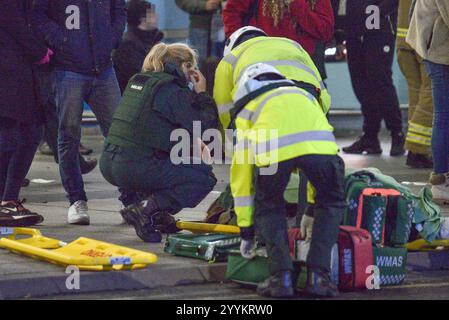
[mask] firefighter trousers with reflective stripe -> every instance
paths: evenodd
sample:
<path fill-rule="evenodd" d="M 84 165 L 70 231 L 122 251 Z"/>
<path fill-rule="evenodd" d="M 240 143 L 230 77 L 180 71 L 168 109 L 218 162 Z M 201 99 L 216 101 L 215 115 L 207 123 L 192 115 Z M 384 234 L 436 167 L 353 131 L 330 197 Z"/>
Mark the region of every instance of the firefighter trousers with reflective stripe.
<path fill-rule="evenodd" d="M 433 115 L 433 104 L 431 82 L 424 65 L 422 58 L 418 56 L 414 50 L 398 49 L 398 62 L 401 70 L 407 80 L 409 95 L 409 109 L 408 118 L 409 126 L 406 139 L 406 149 L 412 152 L 422 154 L 429 155 L 431 142 Z"/>

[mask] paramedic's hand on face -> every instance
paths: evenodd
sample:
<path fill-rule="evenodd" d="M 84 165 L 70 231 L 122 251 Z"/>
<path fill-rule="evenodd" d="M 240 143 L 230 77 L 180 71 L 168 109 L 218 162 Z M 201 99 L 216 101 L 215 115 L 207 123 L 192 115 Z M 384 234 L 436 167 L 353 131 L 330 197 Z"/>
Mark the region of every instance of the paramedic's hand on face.
<path fill-rule="evenodd" d="M 253 227 L 247 228 L 242 228 L 241 226 L 241 237 L 242 239 L 240 249 L 241 255 L 246 259 L 253 259 L 256 255 L 256 249 L 255 234 L 254 229 Z"/>
<path fill-rule="evenodd" d="M 195 92 L 198 93 L 206 92 L 207 86 L 206 80 L 204 76 L 200 71 L 196 69 L 191 69 L 193 70 L 189 71 L 190 79 L 194 87 Z"/>
<path fill-rule="evenodd" d="M 300 227 L 301 235 L 306 238 L 305 239 L 306 242 L 310 242 L 312 237 L 312 232 L 314 220 L 314 218 L 304 214 L 302 217 Z"/>
<path fill-rule="evenodd" d="M 221 0 L 208 0 L 206 3 L 206 10 L 209 11 L 213 11 L 217 9 L 221 4 Z"/>
<path fill-rule="evenodd" d="M 201 158 L 206 164 L 210 164 L 212 163 L 212 159 L 211 155 L 210 150 L 208 147 L 201 139 L 197 138 L 198 147 L 198 151 L 199 149 L 201 153 Z"/>

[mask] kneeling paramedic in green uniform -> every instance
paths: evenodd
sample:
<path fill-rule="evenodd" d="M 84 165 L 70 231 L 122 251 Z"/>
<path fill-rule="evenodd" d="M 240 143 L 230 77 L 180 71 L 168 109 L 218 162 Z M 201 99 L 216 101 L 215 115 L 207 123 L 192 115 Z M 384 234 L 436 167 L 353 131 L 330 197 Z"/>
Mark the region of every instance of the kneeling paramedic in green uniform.
<path fill-rule="evenodd" d="M 285 200 L 283 195 L 292 171 L 298 169 L 303 171 L 316 190 L 315 215 L 310 250 L 307 260 L 308 275 L 306 291 L 310 294 L 322 297 L 334 297 L 338 295 L 338 288 L 330 281 L 331 250 L 337 239 L 338 230 L 345 204 L 344 187 L 344 161 L 337 155 L 338 150 L 333 133 L 333 128 L 328 122 L 318 101 L 319 90 L 310 84 L 286 79 L 276 68 L 266 64 L 259 63 L 248 67 L 240 79 L 234 98 L 236 113 L 237 143 L 233 156 L 231 171 L 231 187 L 235 202 L 235 209 L 242 236 L 241 253 L 243 257 L 251 259 L 255 256 L 255 228 L 267 247 L 271 277 L 258 286 L 258 293 L 264 296 L 281 297 L 291 297 L 294 291 L 291 276 L 293 267 L 288 244 Z"/>
<path fill-rule="evenodd" d="M 198 143 L 206 155 L 208 150 L 200 139 L 193 141 L 195 124 L 201 124 L 201 132 L 218 127 L 218 116 L 213 99 L 206 92 L 206 82 L 203 76 L 197 69 L 197 60 L 195 52 L 185 44 L 161 44 L 154 46 L 145 60 L 142 73 L 135 75 L 128 84 L 121 102 L 115 114 L 100 162 L 101 171 L 106 180 L 118 187 L 121 193 L 120 199 L 126 207 L 120 212 L 124 220 L 135 228 L 137 235 L 146 242 L 158 242 L 162 240 L 161 232 L 176 232 L 176 221 L 172 216 L 184 208 L 197 206 L 215 186 L 216 179 L 212 172 L 212 167 L 202 161 L 193 161 L 190 155 L 180 155 L 187 158 L 188 162 L 173 161 L 172 148 L 178 143 L 171 140 L 171 135 L 178 130 L 185 132 L 189 138 L 187 150 L 192 150 L 194 144 Z"/>

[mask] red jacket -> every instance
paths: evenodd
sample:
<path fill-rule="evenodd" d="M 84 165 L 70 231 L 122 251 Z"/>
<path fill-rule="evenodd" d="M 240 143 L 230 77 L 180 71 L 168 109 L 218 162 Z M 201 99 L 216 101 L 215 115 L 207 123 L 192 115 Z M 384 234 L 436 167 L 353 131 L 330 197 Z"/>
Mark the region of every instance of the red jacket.
<path fill-rule="evenodd" d="M 334 31 L 334 18 L 333 9 L 330 0 L 317 0 L 314 10 L 312 10 L 307 0 L 294 0 L 290 6 L 290 12 L 286 12 L 276 28 L 275 28 L 271 15 L 263 16 L 263 0 L 259 0 L 259 5 L 257 17 L 252 17 L 249 22 L 250 25 L 263 29 L 269 36 L 284 37 L 291 39 L 300 43 L 309 54 L 313 54 L 317 42 L 327 42 L 332 39 Z M 227 38 L 235 31 L 243 26 L 244 17 L 248 14 L 251 5 L 255 3 L 255 0 L 228 0 L 223 11 L 223 19 Z"/>

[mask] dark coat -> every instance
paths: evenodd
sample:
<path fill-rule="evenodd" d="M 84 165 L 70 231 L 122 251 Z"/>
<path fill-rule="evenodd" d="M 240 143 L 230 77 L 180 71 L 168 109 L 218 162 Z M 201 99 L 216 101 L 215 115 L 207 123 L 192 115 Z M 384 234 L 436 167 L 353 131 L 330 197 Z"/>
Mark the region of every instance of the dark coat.
<path fill-rule="evenodd" d="M 35 78 L 33 70 L 34 64 L 42 59 L 45 55 L 47 51 L 45 44 L 34 36 L 27 20 L 27 9 L 32 0 L 2 0 L 0 3 L 0 117 L 4 117 L 26 123 L 31 123 L 43 120 L 38 91 L 35 82 Z"/>
<path fill-rule="evenodd" d="M 98 0 L 94 1 L 78 0 L 34 0 L 33 22 L 48 44 L 55 52 L 54 65 L 57 69 L 92 75 L 98 74 L 112 66 L 111 57 L 111 52 L 120 43 L 126 22 L 126 8 L 124 0 Z M 73 24 L 70 8 L 79 8 L 79 28 Z M 67 23 L 71 24 L 72 29 L 67 29 Z"/>
<path fill-rule="evenodd" d="M 354 38 L 372 34 L 389 34 L 393 36 L 396 34 L 397 26 L 397 20 L 399 0 L 348 0 L 346 3 L 346 17 L 340 20 L 336 19 L 336 30 L 341 32 L 336 34 L 337 43 L 341 43 L 346 39 Z M 372 13 L 367 14 L 366 11 L 367 7 L 372 5 L 378 6 L 380 9 L 380 29 L 367 30 L 366 21 Z M 339 5 L 339 0 L 333 0 L 333 4 L 336 9 Z"/>
<path fill-rule="evenodd" d="M 149 31 L 144 31 L 134 28 L 130 28 L 124 37 L 123 41 L 118 48 L 113 54 L 113 58 L 114 66 L 122 94 L 123 93 L 129 80 L 136 74 L 141 72 L 145 58 L 153 46 L 163 39 L 163 33 L 157 29 Z"/>

